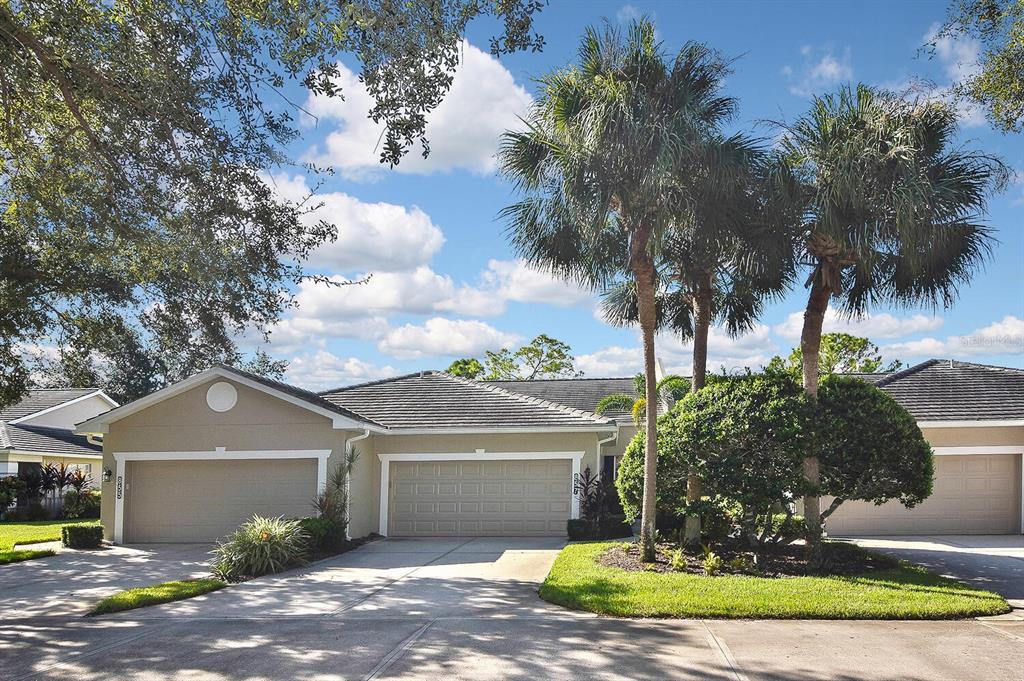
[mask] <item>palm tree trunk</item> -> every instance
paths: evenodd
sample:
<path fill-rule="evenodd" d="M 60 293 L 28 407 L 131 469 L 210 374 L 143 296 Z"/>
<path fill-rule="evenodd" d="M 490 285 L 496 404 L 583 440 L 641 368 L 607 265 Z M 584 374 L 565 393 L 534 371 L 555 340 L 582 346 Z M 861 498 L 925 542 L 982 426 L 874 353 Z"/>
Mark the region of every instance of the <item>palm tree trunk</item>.
<path fill-rule="evenodd" d="M 817 397 L 819 377 L 819 353 L 824 318 L 831 293 L 830 288 L 822 281 L 820 276 L 814 276 L 805 313 L 801 337 L 801 348 L 804 391 L 813 398 Z M 807 555 L 809 566 L 813 571 L 819 569 L 822 564 L 820 501 L 817 490 L 820 484 L 819 460 L 813 448 L 803 460 L 803 475 L 813 492 L 806 495 L 803 499 L 807 546 Z"/>
<path fill-rule="evenodd" d="M 711 315 L 712 291 L 710 273 L 706 273 L 698 282 L 693 298 L 694 331 L 692 365 L 691 391 L 695 392 L 703 387 L 706 382 L 707 356 L 708 350 L 707 346 Z M 688 514 L 685 520 L 684 542 L 688 547 L 695 548 L 700 544 L 701 522 L 699 514 Z M 690 470 L 687 479 L 687 502 L 691 503 L 701 499 L 701 481 L 695 470 Z"/>
<path fill-rule="evenodd" d="M 656 486 L 657 446 L 656 437 L 658 397 L 655 363 L 654 335 L 656 323 L 655 298 L 655 271 L 652 259 L 646 252 L 648 235 L 639 230 L 633 236 L 631 247 L 630 263 L 635 279 L 638 303 L 638 319 L 641 327 L 644 359 L 646 412 L 644 478 L 641 520 L 641 556 L 643 562 L 653 562 L 655 558 Z"/>

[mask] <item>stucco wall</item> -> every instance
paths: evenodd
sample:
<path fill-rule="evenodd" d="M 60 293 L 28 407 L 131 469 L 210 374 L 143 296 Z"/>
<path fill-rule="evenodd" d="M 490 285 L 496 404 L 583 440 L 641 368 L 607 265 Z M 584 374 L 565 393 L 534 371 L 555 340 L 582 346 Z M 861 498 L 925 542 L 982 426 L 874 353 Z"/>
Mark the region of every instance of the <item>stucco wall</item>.
<path fill-rule="evenodd" d="M 99 396 L 95 395 L 85 399 L 66 405 L 40 416 L 19 422 L 24 425 L 44 426 L 71 429 L 77 424 L 87 420 L 97 415 L 108 411 L 112 408 L 108 402 Z"/>
<path fill-rule="evenodd" d="M 1007 427 L 1003 426 L 979 427 L 930 428 L 923 426 L 922 432 L 926 439 L 933 447 L 948 446 L 987 446 L 1010 445 L 1024 446 L 1024 426 Z"/>

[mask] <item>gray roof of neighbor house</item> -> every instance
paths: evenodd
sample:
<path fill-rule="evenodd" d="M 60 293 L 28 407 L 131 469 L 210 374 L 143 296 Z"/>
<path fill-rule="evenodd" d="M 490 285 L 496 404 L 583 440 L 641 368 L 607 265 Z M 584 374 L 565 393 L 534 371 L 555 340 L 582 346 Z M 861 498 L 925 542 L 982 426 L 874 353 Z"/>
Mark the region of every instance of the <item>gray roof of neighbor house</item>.
<path fill-rule="evenodd" d="M 888 393 L 902 405 L 919 421 L 956 420 L 980 421 L 989 420 L 1024 420 L 1024 369 L 1008 368 L 943 359 L 931 359 L 903 370 L 889 374 L 874 384 Z"/>
<path fill-rule="evenodd" d="M 12 424 L 0 421 L 0 450 L 14 450 L 24 452 L 59 455 L 66 454 L 100 456 L 103 450 L 100 446 L 89 443 L 85 436 L 77 435 L 68 429 L 17 424 Z"/>
<path fill-rule="evenodd" d="M 595 412 L 597 405 L 604 397 L 615 394 L 635 395 L 635 380 L 632 376 L 625 378 L 587 378 L 565 379 L 513 380 L 486 381 L 486 383 L 506 390 L 557 403 L 576 409 L 589 412 Z M 631 415 L 628 411 L 610 410 L 602 416 L 619 420 L 632 421 Z"/>
<path fill-rule="evenodd" d="M 602 426 L 614 426 L 613 421 L 570 406 L 510 391 L 490 384 L 456 377 L 436 370 L 416 373 L 337 389 L 320 393 L 325 400 L 371 419 L 375 422 L 394 429 L 499 428 L 529 429 L 534 428 L 598 429 Z"/>
<path fill-rule="evenodd" d="M 0 421 L 10 421 L 22 418 L 62 404 L 66 402 L 99 392 L 99 388 L 82 388 L 60 389 L 32 389 L 18 402 L 0 410 Z"/>

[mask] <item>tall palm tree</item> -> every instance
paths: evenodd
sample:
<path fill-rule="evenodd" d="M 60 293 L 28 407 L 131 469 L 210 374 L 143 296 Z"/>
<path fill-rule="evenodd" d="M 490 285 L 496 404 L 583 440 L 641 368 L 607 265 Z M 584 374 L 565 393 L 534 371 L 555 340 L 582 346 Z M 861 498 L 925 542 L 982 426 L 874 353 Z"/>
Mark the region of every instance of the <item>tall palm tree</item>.
<path fill-rule="evenodd" d="M 993 240 L 982 220 L 990 191 L 1001 188 L 1009 178 L 1005 166 L 993 156 L 953 146 L 957 129 L 956 114 L 947 104 L 931 101 L 911 101 L 860 84 L 856 89 L 844 88 L 834 95 L 814 99 L 809 113 L 785 130 L 783 153 L 806 186 L 806 219 L 798 257 L 811 269 L 805 285 L 809 291 L 801 336 L 803 387 L 812 398 L 817 396 L 822 322 L 831 299 L 846 313 L 855 316 L 865 314 L 871 304 L 950 306 L 956 299 L 959 285 L 966 284 L 988 255 Z M 819 499 L 814 493 L 804 498 L 810 562 L 817 567 L 821 561 L 821 529 Z M 804 474 L 813 489 L 820 483 L 819 461 L 813 450 L 804 461 Z"/>
<path fill-rule="evenodd" d="M 739 135 L 728 138 L 713 136 L 705 140 L 700 162 L 680 171 L 675 188 L 676 218 L 659 266 L 662 287 L 656 302 L 659 327 L 677 334 L 683 342 L 693 340 L 691 391 L 702 389 L 706 381 L 709 330 L 713 323 L 724 324 L 732 337 L 753 329 L 766 300 L 779 297 L 790 285 L 794 269 L 791 240 L 799 223 L 800 205 L 793 200 L 794 184 L 786 167 L 751 140 Z M 619 325 L 637 322 L 636 290 L 628 281 L 604 293 L 602 306 L 606 321 Z M 693 547 L 700 541 L 700 517 L 692 514 L 686 518 L 685 542 Z M 701 481 L 695 471 L 687 477 L 687 500 L 693 502 L 701 497 Z"/>
<path fill-rule="evenodd" d="M 601 398 L 595 408 L 595 413 L 599 415 L 615 411 L 622 411 L 629 412 L 638 428 L 643 428 L 646 418 L 646 380 L 644 374 L 637 374 L 634 378 L 634 394 L 624 393 L 614 393 Z M 677 400 L 689 391 L 690 381 L 681 376 L 671 374 L 663 377 L 657 384 L 656 391 L 660 400 Z"/>
<path fill-rule="evenodd" d="M 719 93 L 727 67 L 717 54 L 702 44 L 687 43 L 673 59 L 667 59 L 655 39 L 654 25 L 643 18 L 632 24 L 624 37 L 613 26 L 585 31 L 577 63 L 541 78 L 541 94 L 526 119 L 526 130 L 505 134 L 499 155 L 501 168 L 525 197 L 502 212 L 509 221 L 513 244 L 525 259 L 559 274 L 602 288 L 618 274 L 629 271 L 638 293 L 638 317 L 642 334 L 647 403 L 657 400 L 654 351 L 656 270 L 654 263 L 672 219 L 670 190 L 677 170 L 692 151 L 693 142 L 734 113 L 735 101 Z M 656 410 L 647 410 L 644 488 L 641 537 L 642 555 L 647 562 L 654 559 L 656 452 Z"/>

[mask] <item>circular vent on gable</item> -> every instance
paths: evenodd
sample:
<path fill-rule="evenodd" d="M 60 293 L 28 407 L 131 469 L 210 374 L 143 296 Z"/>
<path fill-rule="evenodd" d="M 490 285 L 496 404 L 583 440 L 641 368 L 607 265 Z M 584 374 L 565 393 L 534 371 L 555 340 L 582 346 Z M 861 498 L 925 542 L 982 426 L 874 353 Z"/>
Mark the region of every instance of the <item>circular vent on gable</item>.
<path fill-rule="evenodd" d="M 221 381 L 210 386 L 207 392 L 206 398 L 208 406 L 213 410 L 217 412 L 224 412 L 228 411 L 234 407 L 237 401 L 237 392 L 234 386 L 230 383 Z"/>

